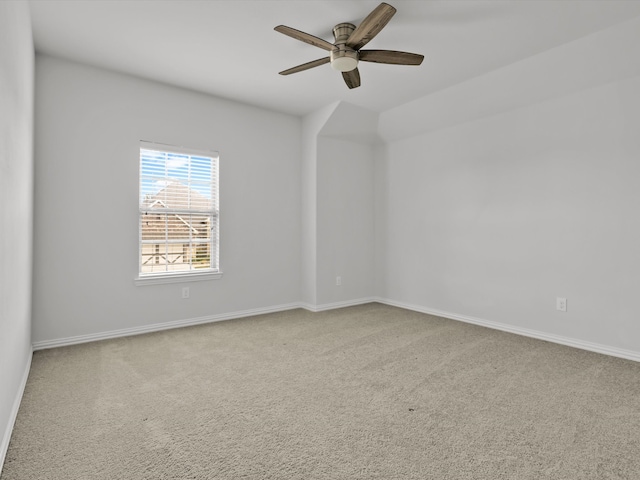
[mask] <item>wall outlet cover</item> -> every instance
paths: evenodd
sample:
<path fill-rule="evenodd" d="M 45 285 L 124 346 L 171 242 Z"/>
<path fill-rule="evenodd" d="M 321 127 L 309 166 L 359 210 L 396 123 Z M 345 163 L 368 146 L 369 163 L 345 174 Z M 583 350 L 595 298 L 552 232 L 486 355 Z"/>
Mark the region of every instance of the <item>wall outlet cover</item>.
<path fill-rule="evenodd" d="M 567 298 L 557 297 L 556 302 L 556 309 L 560 311 L 566 312 L 567 310 Z"/>

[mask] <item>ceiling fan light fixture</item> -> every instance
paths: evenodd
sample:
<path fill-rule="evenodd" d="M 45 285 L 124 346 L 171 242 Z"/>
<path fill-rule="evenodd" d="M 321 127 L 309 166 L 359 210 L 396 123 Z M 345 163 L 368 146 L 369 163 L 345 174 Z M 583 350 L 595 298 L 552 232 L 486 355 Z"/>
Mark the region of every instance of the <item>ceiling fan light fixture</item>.
<path fill-rule="evenodd" d="M 353 71 L 358 65 L 358 61 L 355 59 L 347 57 L 341 57 L 331 62 L 332 67 L 336 70 L 343 72 Z"/>
<path fill-rule="evenodd" d="M 343 72 L 351 71 L 357 68 L 358 62 L 358 55 L 356 51 L 340 49 L 336 49 L 332 51 L 330 56 L 331 60 L 331 65 L 333 69 Z"/>
<path fill-rule="evenodd" d="M 280 72 L 279 75 L 287 75 L 303 71 L 329 63 L 334 70 L 340 71 L 345 82 L 349 89 L 358 88 L 361 84 L 360 73 L 357 67 L 360 61 L 396 65 L 420 65 L 424 59 L 423 55 L 406 52 L 389 50 L 362 50 L 385 26 L 397 11 L 394 7 L 382 1 L 375 9 L 371 11 L 357 27 L 351 23 L 341 23 L 332 28 L 335 40 L 333 44 L 323 39 L 284 25 L 275 26 L 276 31 L 329 52 L 329 56 L 314 60 Z"/>

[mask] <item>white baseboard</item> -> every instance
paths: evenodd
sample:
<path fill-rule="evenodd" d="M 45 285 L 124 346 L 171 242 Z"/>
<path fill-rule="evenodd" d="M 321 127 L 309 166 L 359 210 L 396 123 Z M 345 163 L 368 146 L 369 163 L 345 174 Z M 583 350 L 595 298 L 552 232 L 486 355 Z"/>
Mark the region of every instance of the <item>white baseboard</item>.
<path fill-rule="evenodd" d="M 611 356 L 625 359 L 640 362 L 640 352 L 613 347 L 572 338 L 514 326 L 453 313 L 405 303 L 384 298 L 374 297 L 371 301 L 445 318 L 464 322 L 542 340 Z"/>
<path fill-rule="evenodd" d="M 375 302 L 472 324 L 560 344 L 598 353 L 640 362 L 640 352 L 594 343 L 568 337 L 561 336 L 472 317 L 401 302 L 381 297 L 365 297 L 359 299 L 316 305 L 300 302 L 246 310 L 143 326 L 78 336 L 42 341 L 33 343 L 33 351 L 39 350 L 146 333 L 201 324 L 221 321 L 300 308 L 313 312 L 318 312 Z"/>
<path fill-rule="evenodd" d="M 363 304 L 370 303 L 377 301 L 374 297 L 365 297 L 359 299 L 330 303 L 326 304 L 314 305 L 307 303 L 300 303 L 300 307 L 301 307 L 312 312 L 318 312 L 335 309 L 342 308 L 359 305 Z"/>
<path fill-rule="evenodd" d="M 33 342 L 34 351 L 109 339 L 148 333 L 164 330 L 234 319 L 301 308 L 315 312 L 340 308 L 374 302 L 373 298 L 368 297 L 354 300 L 318 305 L 300 302 L 232 312 L 155 324 L 83 335 Z"/>
<path fill-rule="evenodd" d="M 102 340 L 108 339 L 142 334 L 171 329 L 240 318 L 289 310 L 297 308 L 304 308 L 300 302 L 280 305 L 239 311 L 221 314 L 200 317 L 142 326 L 77 336 L 34 342 L 33 347 L 34 351 Z"/>
<path fill-rule="evenodd" d="M 33 354 L 33 350 L 31 350 L 28 355 L 28 359 L 21 382 L 15 397 L 11 412 L 10 411 L 9 421 L 4 432 L 0 445 L 0 472 L 2 472 L 3 467 L 15 423 L 30 371 Z"/>

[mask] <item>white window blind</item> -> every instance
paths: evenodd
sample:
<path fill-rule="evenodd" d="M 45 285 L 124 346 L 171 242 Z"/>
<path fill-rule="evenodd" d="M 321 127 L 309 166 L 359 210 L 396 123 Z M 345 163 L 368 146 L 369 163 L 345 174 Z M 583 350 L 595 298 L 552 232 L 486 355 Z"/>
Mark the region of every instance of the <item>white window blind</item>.
<path fill-rule="evenodd" d="M 219 272 L 219 262 L 218 154 L 214 152 L 198 152 L 183 148 L 140 142 L 140 188 L 139 192 L 140 260 L 139 276 L 150 276 L 214 272 Z"/>

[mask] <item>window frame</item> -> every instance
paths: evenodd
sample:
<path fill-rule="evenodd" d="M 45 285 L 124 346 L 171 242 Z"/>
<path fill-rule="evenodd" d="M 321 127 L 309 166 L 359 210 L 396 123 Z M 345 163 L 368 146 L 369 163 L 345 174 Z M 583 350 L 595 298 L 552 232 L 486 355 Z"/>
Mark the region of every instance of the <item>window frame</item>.
<path fill-rule="evenodd" d="M 211 150 L 201 150 L 185 147 L 146 141 L 140 141 L 138 147 L 138 235 L 138 272 L 134 282 L 136 286 L 170 283 L 187 282 L 217 279 L 222 277 L 222 271 L 220 267 L 219 257 L 220 243 L 219 239 L 220 219 L 219 192 L 220 183 L 219 152 Z M 216 268 L 198 269 L 183 271 L 142 272 L 143 237 L 142 220 L 143 211 L 141 207 L 142 183 L 142 150 L 150 150 L 165 153 L 172 153 L 182 155 L 205 157 L 211 159 L 213 169 L 211 182 L 213 207 L 206 215 L 211 217 L 211 227 L 212 232 L 210 241 L 206 243 L 211 249 L 210 258 L 215 260 Z M 202 211 L 193 211 L 202 216 Z"/>

